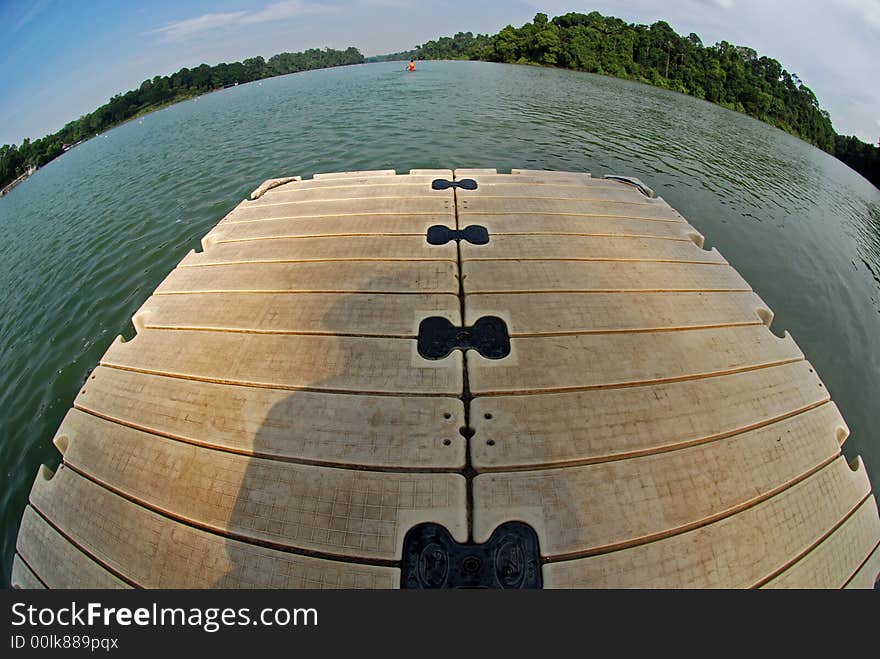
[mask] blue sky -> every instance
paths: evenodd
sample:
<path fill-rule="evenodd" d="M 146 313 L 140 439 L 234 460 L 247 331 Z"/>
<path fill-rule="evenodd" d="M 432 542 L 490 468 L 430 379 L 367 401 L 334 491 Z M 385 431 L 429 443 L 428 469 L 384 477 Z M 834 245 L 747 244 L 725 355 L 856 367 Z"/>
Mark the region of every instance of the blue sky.
<path fill-rule="evenodd" d="M 551 16 L 571 11 L 597 11 L 642 24 L 666 19 L 681 35 L 696 31 L 707 45 L 725 39 L 775 58 L 812 88 L 832 117 L 836 130 L 876 143 L 880 134 L 880 0 L 668 0 L 660 2 L 646 0 L 581 2 L 562 0 L 435 0 L 431 2 L 395 0 L 163 0 L 136 2 L 127 0 L 0 0 L 0 143 L 20 143 L 24 137 L 37 138 L 59 129 L 68 121 L 96 108 L 114 94 L 137 87 L 142 80 L 182 68 L 316 47 L 357 47 L 366 55 L 404 50 L 427 40 L 459 31 L 493 32 L 508 24 L 521 25 L 541 10 Z"/>

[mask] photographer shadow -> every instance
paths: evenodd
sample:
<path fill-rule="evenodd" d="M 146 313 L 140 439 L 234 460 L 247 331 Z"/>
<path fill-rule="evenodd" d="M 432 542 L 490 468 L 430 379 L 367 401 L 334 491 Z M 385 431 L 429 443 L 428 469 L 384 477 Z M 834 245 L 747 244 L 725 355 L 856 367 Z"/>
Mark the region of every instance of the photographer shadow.
<path fill-rule="evenodd" d="M 412 397 L 406 386 L 423 392 L 449 385 L 454 362 L 421 363 L 415 350 L 418 317 L 445 315 L 458 319 L 458 301 L 453 295 L 433 294 L 424 309 L 416 308 L 427 298 L 381 293 L 411 289 L 413 284 L 385 277 L 367 282 L 362 288 L 377 294 L 335 294 L 319 320 L 303 311 L 293 330 L 307 332 L 289 337 L 290 354 L 269 357 L 283 370 L 314 374 L 314 379 L 303 378 L 296 391 L 262 390 L 240 412 L 242 426 L 247 418 L 262 418 L 251 445 L 235 499 L 228 514 L 225 573 L 212 586 L 218 588 L 398 588 L 401 535 L 437 510 L 436 522 L 452 526 L 458 537 L 467 530 L 455 522 L 465 518 L 464 487 L 452 482 L 456 470 L 464 467 L 466 440 L 457 432 L 464 423 L 464 406 L 454 393 Z"/>

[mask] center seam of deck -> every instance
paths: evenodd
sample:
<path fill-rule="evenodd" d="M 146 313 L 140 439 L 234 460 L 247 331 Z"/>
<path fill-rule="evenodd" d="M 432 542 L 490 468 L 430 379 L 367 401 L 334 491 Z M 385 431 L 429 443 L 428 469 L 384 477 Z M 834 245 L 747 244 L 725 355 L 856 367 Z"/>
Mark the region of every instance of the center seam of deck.
<path fill-rule="evenodd" d="M 464 426 L 459 431 L 465 441 L 465 466 L 460 472 L 466 481 L 467 529 L 469 543 L 474 541 L 474 491 L 473 482 L 478 473 L 472 463 L 471 442 L 475 432 L 471 425 L 471 402 L 473 398 L 470 390 L 467 358 L 468 350 L 461 350 L 462 356 L 463 380 L 462 394 L 460 398 L 464 407 Z M 459 291 L 460 315 L 462 324 L 466 324 L 466 298 L 464 290 L 464 284 L 463 261 L 461 251 L 461 240 L 456 240 L 456 247 Z M 453 185 L 453 206 L 455 217 L 455 228 L 460 230 L 458 195 L 458 187 Z M 457 177 L 453 171 L 453 181 Z"/>

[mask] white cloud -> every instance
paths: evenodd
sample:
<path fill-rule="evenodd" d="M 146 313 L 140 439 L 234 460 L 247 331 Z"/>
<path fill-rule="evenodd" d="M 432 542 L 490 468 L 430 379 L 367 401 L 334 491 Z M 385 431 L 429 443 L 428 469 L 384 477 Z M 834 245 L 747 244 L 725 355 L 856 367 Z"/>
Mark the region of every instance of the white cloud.
<path fill-rule="evenodd" d="M 37 0 L 16 20 L 15 24 L 12 28 L 12 32 L 16 32 L 29 23 L 47 8 L 49 4 L 49 0 Z"/>
<path fill-rule="evenodd" d="M 880 0 L 839 0 L 835 3 L 858 15 L 861 20 L 876 29 L 880 29 Z"/>
<path fill-rule="evenodd" d="M 297 0 L 281 0 L 258 10 L 207 14 L 171 23 L 152 31 L 164 35 L 169 41 L 183 41 L 202 34 L 237 27 L 235 26 L 281 21 L 305 14 L 316 13 L 329 10 L 325 5 L 308 4 Z"/>
<path fill-rule="evenodd" d="M 357 4 L 363 6 L 370 8 L 389 9 L 401 10 L 406 9 L 412 6 L 410 0 L 358 0 Z"/>
<path fill-rule="evenodd" d="M 162 34 L 168 39 L 174 41 L 182 41 L 196 34 L 227 27 L 238 23 L 248 12 L 241 11 L 226 13 L 208 14 L 171 23 L 153 31 Z"/>
<path fill-rule="evenodd" d="M 734 8 L 735 2 L 734 0 L 692 0 L 694 3 L 702 5 L 708 5 L 711 7 L 717 7 L 721 9 L 728 10 Z"/>
<path fill-rule="evenodd" d="M 268 6 L 261 10 L 249 13 L 241 22 L 251 24 L 281 20 L 305 14 L 322 12 L 331 9 L 323 5 L 307 4 L 298 0 L 282 0 Z"/>

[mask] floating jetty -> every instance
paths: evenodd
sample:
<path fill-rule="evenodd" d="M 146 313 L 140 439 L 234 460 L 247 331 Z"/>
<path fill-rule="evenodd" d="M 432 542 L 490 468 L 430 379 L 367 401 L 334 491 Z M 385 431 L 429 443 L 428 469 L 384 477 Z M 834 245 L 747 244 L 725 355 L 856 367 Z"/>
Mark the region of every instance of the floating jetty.
<path fill-rule="evenodd" d="M 792 338 L 771 332 L 772 312 L 729 263 L 683 217 L 638 180 L 564 172 L 462 169 L 350 172 L 269 180 L 219 222 L 164 280 L 133 318 L 135 338 L 114 342 L 89 377 L 53 439 L 64 459 L 55 473 L 43 467 L 35 480 L 19 532 L 11 582 L 25 588 L 427 588 L 456 587 L 633 588 L 873 587 L 880 571 L 880 518 L 863 462 L 847 463 L 840 450 L 849 430 L 821 380 Z"/>

